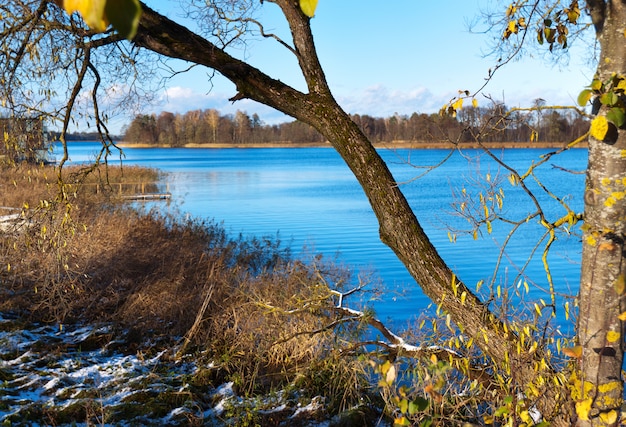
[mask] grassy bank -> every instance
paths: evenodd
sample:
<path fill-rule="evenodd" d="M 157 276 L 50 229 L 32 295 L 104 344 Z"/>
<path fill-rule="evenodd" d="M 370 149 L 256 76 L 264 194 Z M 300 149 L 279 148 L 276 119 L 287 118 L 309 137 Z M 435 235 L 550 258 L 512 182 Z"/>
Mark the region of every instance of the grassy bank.
<path fill-rule="evenodd" d="M 230 382 L 238 396 L 252 396 L 290 387 L 306 396 L 324 396 L 326 414 L 337 413 L 365 404 L 370 397 L 364 361 L 340 353 L 338 343 L 354 339 L 359 333 L 356 326 L 334 324 L 333 299 L 325 283 L 350 283 L 349 273 L 316 256 L 307 261 L 292 259 L 290 251 L 274 238 L 248 238 L 228 236 L 219 224 L 197 220 L 183 220 L 175 216 L 137 210 L 123 203 L 123 196 L 136 190 L 136 183 L 154 183 L 158 176 L 154 171 L 136 168 L 97 170 L 86 177 L 80 169 L 67 169 L 64 173 L 66 200 L 60 200 L 56 171 L 50 167 L 19 166 L 0 170 L 0 204 L 21 211 L 22 220 L 0 235 L 0 311 L 28 322 L 42 322 L 60 328 L 75 324 L 113 324 L 106 336 L 97 338 L 90 346 L 116 341 L 123 342 L 115 347 L 127 354 L 153 355 L 165 349 L 171 362 L 192 357 L 201 365 L 211 367 L 197 370 L 190 381 L 201 387 L 215 387 Z"/>

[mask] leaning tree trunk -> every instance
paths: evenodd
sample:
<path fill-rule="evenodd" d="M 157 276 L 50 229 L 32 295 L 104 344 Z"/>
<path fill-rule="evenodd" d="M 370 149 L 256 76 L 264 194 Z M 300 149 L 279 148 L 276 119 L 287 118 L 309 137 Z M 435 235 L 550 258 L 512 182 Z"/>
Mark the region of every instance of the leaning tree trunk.
<path fill-rule="evenodd" d="M 308 18 L 301 13 L 297 2 L 290 0 L 276 0 L 290 25 L 296 55 L 310 92 L 305 94 L 269 77 L 253 67 L 230 56 L 209 42 L 145 6 L 136 37 L 133 41 L 136 45 L 173 58 L 178 58 L 215 69 L 236 84 L 238 94 L 231 99 L 252 99 L 274 108 L 313 126 L 326 137 L 343 158 L 356 177 L 369 200 L 379 222 L 381 240 L 395 252 L 427 296 L 449 314 L 464 335 L 470 337 L 505 373 L 508 365 L 514 389 L 523 390 L 541 374 L 537 368 L 542 357 L 540 350 L 531 355 L 518 354 L 515 350 L 518 338 L 479 299 L 475 294 L 460 281 L 442 259 L 425 234 L 413 212 L 386 165 L 365 135 L 333 99 L 317 57 Z M 553 425 L 566 425 L 566 416 L 560 401 L 561 391 L 549 382 L 544 382 L 537 404 L 545 419 L 553 421 Z M 546 374 L 554 373 L 550 367 L 545 366 Z"/>
<path fill-rule="evenodd" d="M 626 307 L 625 299 L 626 289 L 626 130 L 610 127 L 607 135 L 602 141 L 590 136 L 585 198 L 585 223 L 583 237 L 582 267 L 579 300 L 578 338 L 582 349 L 579 367 L 572 384 L 572 397 L 575 402 L 578 426 L 618 426 L 624 384 L 621 375 L 623 360 L 623 322 L 620 318 Z M 601 49 L 601 54 L 596 78 L 605 83 L 614 75 L 626 76 L 626 11 L 623 1 L 588 1 Z M 599 110 L 599 115 L 606 115 L 608 106 Z M 619 94 L 624 102 L 624 91 Z M 609 84 L 602 90 L 610 90 Z"/>

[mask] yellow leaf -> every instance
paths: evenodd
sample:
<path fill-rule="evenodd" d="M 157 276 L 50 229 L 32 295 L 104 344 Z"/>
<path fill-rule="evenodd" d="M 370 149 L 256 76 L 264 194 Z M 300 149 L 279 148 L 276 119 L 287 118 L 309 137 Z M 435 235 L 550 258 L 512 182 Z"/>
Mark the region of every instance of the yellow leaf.
<path fill-rule="evenodd" d="M 525 423 L 532 425 L 534 424 L 533 420 L 530 415 L 528 411 L 525 410 L 520 413 L 520 419 Z"/>
<path fill-rule="evenodd" d="M 391 362 L 388 360 L 380 366 L 380 371 L 382 375 L 386 375 L 386 374 L 391 366 Z"/>
<path fill-rule="evenodd" d="M 385 379 L 387 384 L 390 385 L 395 381 L 396 377 L 396 369 L 394 365 L 390 365 L 390 366 L 386 374 L 386 378 Z"/>
<path fill-rule="evenodd" d="M 616 331 L 608 331 L 607 334 L 606 338 L 609 343 L 612 343 L 618 341 L 620 337 L 620 333 Z"/>
<path fill-rule="evenodd" d="M 313 17 L 317 6 L 318 0 L 300 0 L 300 7 L 304 14 L 309 17 Z"/>
<path fill-rule="evenodd" d="M 591 84 L 590 86 L 592 90 L 597 91 L 601 90 L 602 86 L 602 82 L 600 80 L 594 79 Z"/>
<path fill-rule="evenodd" d="M 576 412 L 580 420 L 587 421 L 589 420 L 589 414 L 591 409 L 592 399 L 593 398 L 589 398 L 584 400 L 576 403 Z"/>
<path fill-rule="evenodd" d="M 582 346 L 579 345 L 571 347 L 563 348 L 562 352 L 565 355 L 572 358 L 581 358 L 582 354 Z"/>
<path fill-rule="evenodd" d="M 609 126 L 608 122 L 605 116 L 596 116 L 591 123 L 590 133 L 592 137 L 599 140 L 603 140 L 606 136 L 608 132 Z"/>
<path fill-rule="evenodd" d="M 75 12 L 79 12 L 86 24 L 92 29 L 96 31 L 104 31 L 109 24 L 104 12 L 106 4 L 106 0 L 63 0 L 63 7 L 69 15 Z"/>
<path fill-rule="evenodd" d="M 478 103 L 477 99 L 473 98 L 472 101 L 472 105 L 475 109 L 476 108 L 478 107 Z"/>
<path fill-rule="evenodd" d="M 615 283 L 614 284 L 614 288 L 617 294 L 620 295 L 624 294 L 624 293 L 626 289 L 626 279 L 625 277 L 622 273 L 617 279 Z"/>
<path fill-rule="evenodd" d="M 394 419 L 394 425 L 405 426 L 410 426 L 411 424 L 411 423 L 406 417 L 402 416 L 401 417 Z"/>
<path fill-rule="evenodd" d="M 607 425 L 612 425 L 617 421 L 618 413 L 616 410 L 612 410 L 608 412 L 601 412 L 599 416 L 600 416 L 601 420 Z"/>
<path fill-rule="evenodd" d="M 463 98 L 459 98 L 458 100 L 454 102 L 452 106 L 454 110 L 458 110 L 462 109 L 463 105 Z"/>
<path fill-rule="evenodd" d="M 510 5 L 509 5 L 507 9 L 506 14 L 507 17 L 511 16 L 517 11 L 517 7 L 512 4 Z"/>
<path fill-rule="evenodd" d="M 624 312 L 622 312 L 618 317 L 618 319 L 622 321 L 626 321 L 626 311 Z"/>

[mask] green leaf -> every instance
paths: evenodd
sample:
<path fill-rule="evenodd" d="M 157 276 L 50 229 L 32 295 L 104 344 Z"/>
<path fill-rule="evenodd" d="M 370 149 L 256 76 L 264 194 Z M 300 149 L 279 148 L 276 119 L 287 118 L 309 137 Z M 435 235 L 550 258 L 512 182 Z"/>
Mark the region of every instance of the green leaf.
<path fill-rule="evenodd" d="M 139 0 L 107 0 L 105 8 L 105 13 L 109 21 L 120 35 L 130 40 L 135 36 L 141 14 L 141 8 Z"/>
<path fill-rule="evenodd" d="M 623 108 L 615 107 L 610 110 L 606 115 L 607 120 L 614 124 L 618 128 L 623 126 L 626 121 L 626 113 Z"/>
<path fill-rule="evenodd" d="M 399 404 L 399 408 L 400 412 L 405 413 L 409 410 L 409 403 L 407 399 L 405 398 L 406 399 L 402 399 Z"/>
<path fill-rule="evenodd" d="M 300 0 L 300 7 L 302 11 L 305 15 L 309 17 L 313 17 L 317 6 L 318 0 Z"/>
<path fill-rule="evenodd" d="M 408 411 L 409 415 L 413 415 L 419 412 L 423 412 L 424 411 L 428 408 L 429 404 L 428 400 L 421 397 L 417 397 L 416 399 L 409 403 L 409 406 Z"/>
<path fill-rule="evenodd" d="M 432 418 L 426 418 L 420 425 L 420 427 L 429 427 L 431 426 L 433 422 Z"/>
<path fill-rule="evenodd" d="M 510 411 L 509 410 L 506 406 L 502 406 L 495 411 L 494 414 L 495 417 L 501 417 L 509 414 Z"/>
<path fill-rule="evenodd" d="M 618 102 L 619 98 L 614 92 L 610 91 L 601 96 L 600 101 L 603 105 L 611 106 L 615 105 Z"/>
<path fill-rule="evenodd" d="M 582 107 L 586 106 L 590 99 L 592 94 L 592 90 L 590 89 L 586 89 L 582 91 L 581 91 L 579 95 L 577 100 L 578 104 Z"/>

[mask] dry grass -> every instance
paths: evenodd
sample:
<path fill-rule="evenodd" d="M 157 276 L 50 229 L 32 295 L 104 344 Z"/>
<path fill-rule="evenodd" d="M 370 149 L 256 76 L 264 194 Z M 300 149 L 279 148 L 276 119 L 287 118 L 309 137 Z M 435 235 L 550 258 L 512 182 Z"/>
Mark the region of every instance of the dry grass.
<path fill-rule="evenodd" d="M 117 202 L 119 190 L 94 192 L 85 182 L 103 182 L 103 171 L 85 177 L 76 169 L 67 174 L 66 201 L 59 200 L 56 174 L 52 168 L 18 166 L 0 171 L 1 205 L 17 207 L 30 206 L 23 211 L 31 223 L 24 232 L 0 234 L 0 310 L 23 313 L 32 319 L 49 322 L 113 322 L 127 333 L 128 350 L 145 349 L 150 345 L 173 346 L 183 343 L 185 352 L 208 358 L 216 367 L 202 374 L 208 382 L 233 380 L 242 394 L 251 394 L 298 380 L 299 387 L 317 392 L 324 390 L 320 378 L 329 379 L 339 407 L 352 405 L 359 400 L 365 376 L 354 364 L 338 357 L 336 329 L 326 327 L 333 319 L 327 288 L 320 283 L 320 274 L 339 277 L 348 273 L 338 269 L 319 270 L 318 263 L 310 264 L 291 260 L 289 250 L 274 239 L 229 238 L 221 227 L 211 222 L 184 221 L 154 212 L 143 213 Z M 123 173 L 112 168 L 109 172 L 110 182 L 136 182 L 157 176 L 142 169 L 126 168 Z M 121 186 L 122 191 L 133 191 L 131 187 Z M 339 364 L 350 369 L 335 369 Z"/>

